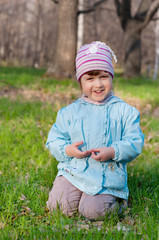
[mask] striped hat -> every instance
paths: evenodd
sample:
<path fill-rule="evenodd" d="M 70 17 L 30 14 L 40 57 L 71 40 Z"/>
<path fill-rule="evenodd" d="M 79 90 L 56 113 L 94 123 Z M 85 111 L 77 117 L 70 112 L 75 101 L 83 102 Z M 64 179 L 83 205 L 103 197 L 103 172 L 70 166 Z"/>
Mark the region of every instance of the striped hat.
<path fill-rule="evenodd" d="M 114 53 L 110 48 L 109 46 L 108 46 L 104 43 L 97 41 L 96 41 L 89 44 L 83 45 L 79 50 L 77 53 L 76 60 L 76 73 L 77 81 L 79 81 L 82 75 L 86 73 L 87 72 L 94 70 L 101 70 L 109 72 L 111 75 L 113 79 L 114 77 L 114 70 L 112 62 L 112 55 L 114 58 L 115 62 L 118 62 Z"/>

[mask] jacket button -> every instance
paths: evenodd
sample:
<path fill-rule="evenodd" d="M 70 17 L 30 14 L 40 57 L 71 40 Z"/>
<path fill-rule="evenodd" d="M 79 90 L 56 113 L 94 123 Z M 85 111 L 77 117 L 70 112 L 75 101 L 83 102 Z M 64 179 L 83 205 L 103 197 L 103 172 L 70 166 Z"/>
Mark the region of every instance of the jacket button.
<path fill-rule="evenodd" d="M 111 171 L 114 171 L 115 169 L 113 164 L 111 162 L 108 167 Z"/>

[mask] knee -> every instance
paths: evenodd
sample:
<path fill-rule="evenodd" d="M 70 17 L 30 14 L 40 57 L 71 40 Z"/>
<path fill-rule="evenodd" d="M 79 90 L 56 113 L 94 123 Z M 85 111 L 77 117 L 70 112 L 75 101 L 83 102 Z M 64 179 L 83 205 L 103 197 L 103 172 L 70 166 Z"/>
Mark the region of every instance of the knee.
<path fill-rule="evenodd" d="M 63 214 L 67 216 L 73 216 L 75 214 L 76 210 L 74 206 L 71 206 L 67 200 L 68 199 L 63 200 L 65 199 L 60 200 L 55 198 L 50 198 L 50 196 L 47 202 L 47 207 L 48 207 L 50 211 L 56 210 L 60 210 L 62 213 Z"/>
<path fill-rule="evenodd" d="M 70 201 L 66 198 L 61 196 L 62 197 L 58 198 L 54 195 L 54 197 L 51 193 L 49 196 L 49 198 L 47 202 L 47 206 L 51 211 L 56 210 L 60 210 L 62 213 L 63 214 L 67 216 L 72 216 L 76 213 L 78 208 L 77 204 L 74 204 L 76 203 Z"/>
<path fill-rule="evenodd" d="M 117 203 L 116 202 L 114 203 L 100 201 L 100 198 L 92 197 L 91 195 L 90 200 L 88 196 L 82 199 L 81 200 L 79 207 L 79 211 L 80 215 L 84 216 L 85 218 L 92 219 L 92 220 L 99 219 L 103 218 L 106 214 L 113 211 L 113 209 L 115 209 Z"/>
<path fill-rule="evenodd" d="M 52 189 L 49 195 L 49 200 L 48 198 L 47 206 L 51 211 L 59 209 L 62 213 L 68 216 L 70 216 L 74 215 L 77 211 L 79 203 L 81 196 L 82 193 L 67 180 L 63 177 L 57 177 L 55 181 Z"/>
<path fill-rule="evenodd" d="M 88 199 L 82 199 L 82 201 L 80 203 L 79 207 L 79 211 L 80 215 L 84 216 L 85 218 L 92 219 L 96 219 L 100 217 L 101 215 L 101 211 L 100 209 L 94 200 L 88 201 Z"/>

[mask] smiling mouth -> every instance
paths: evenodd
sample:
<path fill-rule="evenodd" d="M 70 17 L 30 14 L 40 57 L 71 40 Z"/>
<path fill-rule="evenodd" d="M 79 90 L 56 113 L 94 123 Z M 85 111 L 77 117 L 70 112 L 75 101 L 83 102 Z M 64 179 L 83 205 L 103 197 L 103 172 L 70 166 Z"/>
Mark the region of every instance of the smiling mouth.
<path fill-rule="evenodd" d="M 93 91 L 97 94 L 101 94 L 104 90 L 100 90 L 98 91 Z"/>

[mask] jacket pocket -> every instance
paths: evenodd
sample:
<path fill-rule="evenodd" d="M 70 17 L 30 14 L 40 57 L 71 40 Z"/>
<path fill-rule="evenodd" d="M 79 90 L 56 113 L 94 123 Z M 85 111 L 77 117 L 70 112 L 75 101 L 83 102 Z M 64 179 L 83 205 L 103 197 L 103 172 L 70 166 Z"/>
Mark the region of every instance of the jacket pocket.
<path fill-rule="evenodd" d="M 64 169 L 63 167 L 63 170 L 69 173 L 73 176 L 79 175 L 83 174 L 85 170 L 87 165 L 86 160 L 87 159 L 81 159 L 73 158 L 65 167 Z"/>
<path fill-rule="evenodd" d="M 122 169 L 115 163 L 109 162 L 105 170 L 103 186 L 105 188 L 109 188 L 115 190 L 122 190 L 126 188 L 127 186 L 127 176 L 126 172 Z"/>

